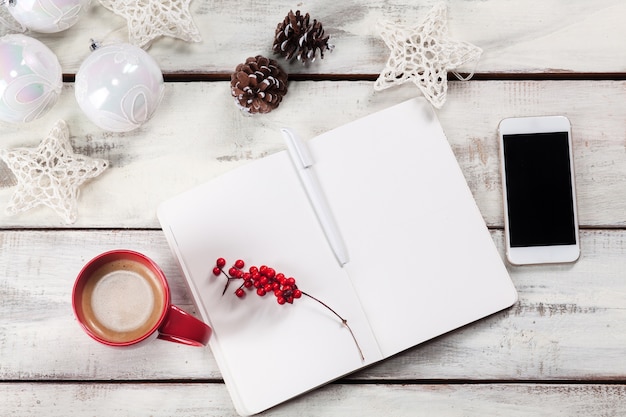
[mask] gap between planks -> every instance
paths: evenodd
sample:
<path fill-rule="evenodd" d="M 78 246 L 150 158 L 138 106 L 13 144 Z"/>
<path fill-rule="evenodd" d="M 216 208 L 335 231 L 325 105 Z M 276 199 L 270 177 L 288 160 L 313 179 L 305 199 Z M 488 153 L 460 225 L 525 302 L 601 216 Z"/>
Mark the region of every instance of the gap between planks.
<path fill-rule="evenodd" d="M 621 81 L 626 80 L 626 72 L 609 72 L 583 73 L 562 71 L 564 72 L 508 73 L 474 73 L 468 81 L 578 81 L 582 80 L 597 81 Z M 288 76 L 289 81 L 376 81 L 378 74 L 321 74 L 292 74 Z M 208 82 L 229 81 L 232 73 L 221 73 L 167 72 L 163 74 L 165 82 Z M 75 82 L 75 74 L 63 74 L 63 82 Z M 446 77 L 450 81 L 460 81 L 457 76 L 449 72 Z M 466 78 L 471 74 L 459 73 L 462 78 Z"/>

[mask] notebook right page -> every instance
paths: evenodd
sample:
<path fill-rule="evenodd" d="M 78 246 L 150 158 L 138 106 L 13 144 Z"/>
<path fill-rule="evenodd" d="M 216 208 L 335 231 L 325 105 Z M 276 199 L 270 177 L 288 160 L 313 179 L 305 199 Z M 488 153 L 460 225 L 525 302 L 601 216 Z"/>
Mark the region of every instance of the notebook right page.
<path fill-rule="evenodd" d="M 510 306 L 517 300 L 517 294 L 458 164 L 431 106 L 424 99 L 413 99 L 336 129 L 309 141 L 309 146 L 316 162 L 315 169 L 347 246 L 350 258 L 346 268 L 384 356 L 389 356 Z"/>

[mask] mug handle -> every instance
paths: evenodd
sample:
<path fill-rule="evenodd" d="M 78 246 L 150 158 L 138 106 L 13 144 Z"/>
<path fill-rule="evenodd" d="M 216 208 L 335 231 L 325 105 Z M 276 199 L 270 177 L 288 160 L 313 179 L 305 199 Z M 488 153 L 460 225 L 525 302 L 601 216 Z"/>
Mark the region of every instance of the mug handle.
<path fill-rule="evenodd" d="M 170 305 L 169 309 L 163 322 L 159 329 L 159 333 L 158 338 L 164 340 L 175 342 L 187 345 L 198 346 L 204 346 L 208 343 L 212 330 L 208 325 L 178 307 L 174 305 Z"/>

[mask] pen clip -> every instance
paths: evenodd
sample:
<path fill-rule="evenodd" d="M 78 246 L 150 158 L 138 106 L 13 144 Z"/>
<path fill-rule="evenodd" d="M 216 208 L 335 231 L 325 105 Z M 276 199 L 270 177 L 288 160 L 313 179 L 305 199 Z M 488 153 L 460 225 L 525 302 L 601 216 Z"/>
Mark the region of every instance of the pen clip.
<path fill-rule="evenodd" d="M 314 161 L 310 153 L 308 148 L 304 142 L 291 130 L 286 128 L 282 128 L 281 131 L 287 140 L 287 146 L 291 148 L 295 152 L 291 152 L 298 157 L 301 164 L 302 168 L 307 168 L 313 165 Z"/>

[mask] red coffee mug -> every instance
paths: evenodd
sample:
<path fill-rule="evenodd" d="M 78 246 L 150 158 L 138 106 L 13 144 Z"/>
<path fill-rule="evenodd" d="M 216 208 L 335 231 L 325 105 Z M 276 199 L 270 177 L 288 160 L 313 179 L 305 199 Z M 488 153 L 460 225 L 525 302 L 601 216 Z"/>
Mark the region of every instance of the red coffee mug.
<path fill-rule="evenodd" d="M 100 254 L 87 263 L 79 273 L 74 285 L 72 298 L 74 314 L 84 331 L 95 340 L 106 345 L 117 347 L 131 346 L 155 338 L 196 346 L 206 345 L 211 335 L 211 328 L 203 322 L 171 303 L 170 289 L 164 274 L 157 264 L 143 254 L 129 250 L 119 249 Z"/>

